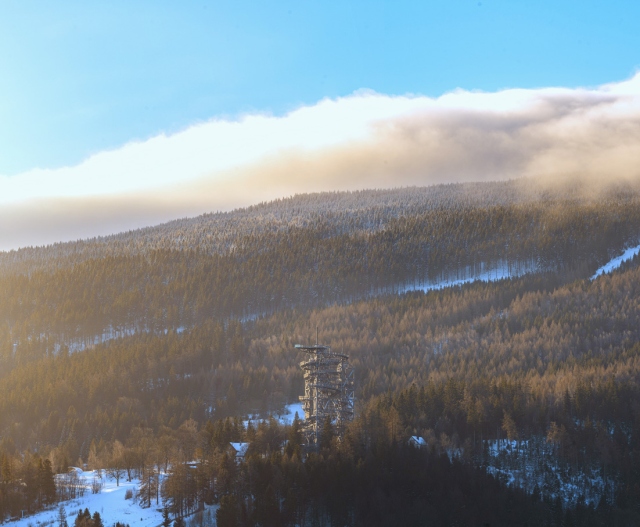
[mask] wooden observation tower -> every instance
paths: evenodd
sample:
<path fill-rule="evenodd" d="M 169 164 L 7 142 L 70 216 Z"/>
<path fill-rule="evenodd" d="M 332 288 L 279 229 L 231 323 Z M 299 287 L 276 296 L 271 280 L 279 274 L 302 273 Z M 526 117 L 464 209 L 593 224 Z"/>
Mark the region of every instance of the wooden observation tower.
<path fill-rule="evenodd" d="M 319 444 L 321 431 L 327 419 L 330 419 L 336 435 L 341 440 L 347 423 L 353 420 L 354 414 L 354 379 L 353 370 L 350 365 L 348 356 L 332 352 L 330 346 L 318 345 L 316 337 L 316 345 L 311 346 L 295 345 L 295 349 L 308 354 L 309 358 L 299 363 L 304 373 L 305 393 L 300 397 L 305 414 L 305 422 L 302 429 L 308 446 L 317 448 Z"/>

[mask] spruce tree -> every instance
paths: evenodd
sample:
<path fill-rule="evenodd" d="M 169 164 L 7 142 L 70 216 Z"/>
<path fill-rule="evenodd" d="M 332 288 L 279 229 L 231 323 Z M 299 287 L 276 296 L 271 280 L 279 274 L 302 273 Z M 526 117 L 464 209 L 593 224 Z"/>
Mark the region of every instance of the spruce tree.
<path fill-rule="evenodd" d="M 293 422 L 288 432 L 287 438 L 288 442 L 286 449 L 286 454 L 290 456 L 294 456 L 297 458 L 301 458 L 301 446 L 303 442 L 303 436 L 301 430 L 300 421 L 297 411 L 296 413 Z"/>
<path fill-rule="evenodd" d="M 67 518 L 65 507 L 61 504 L 59 507 L 58 512 L 58 526 L 61 527 L 68 527 Z"/>
<path fill-rule="evenodd" d="M 333 428 L 330 417 L 328 415 L 323 424 L 319 441 L 319 445 L 321 449 L 329 449 L 331 446 L 332 440 L 335 434 Z"/>
<path fill-rule="evenodd" d="M 56 491 L 55 478 L 53 472 L 51 463 L 49 459 L 45 459 L 41 467 L 39 477 L 40 475 L 40 480 L 39 484 L 44 504 L 47 505 L 53 504 L 56 500 Z"/>

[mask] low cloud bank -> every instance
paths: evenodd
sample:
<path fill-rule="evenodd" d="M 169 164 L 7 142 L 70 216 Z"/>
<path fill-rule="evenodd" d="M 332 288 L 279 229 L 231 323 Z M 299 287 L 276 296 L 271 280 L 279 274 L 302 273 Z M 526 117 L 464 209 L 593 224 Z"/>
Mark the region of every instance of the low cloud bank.
<path fill-rule="evenodd" d="M 281 117 L 250 115 L 234 121 L 211 120 L 169 137 L 163 135 L 96 155 L 77 166 L 55 170 L 36 170 L 10 177 L 0 176 L 0 250 L 113 233 L 203 212 L 225 210 L 303 192 L 364 189 L 470 181 L 484 181 L 533 176 L 552 184 L 576 178 L 588 193 L 612 182 L 640 180 L 640 73 L 629 80 L 588 89 L 551 88 L 480 93 L 459 90 L 436 98 L 417 96 L 390 97 L 367 91 L 301 108 Z"/>

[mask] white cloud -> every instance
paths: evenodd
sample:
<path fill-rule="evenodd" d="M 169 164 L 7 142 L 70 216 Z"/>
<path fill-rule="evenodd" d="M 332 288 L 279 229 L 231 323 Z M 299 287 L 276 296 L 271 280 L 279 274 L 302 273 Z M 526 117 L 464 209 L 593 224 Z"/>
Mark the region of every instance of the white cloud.
<path fill-rule="evenodd" d="M 169 137 L 163 135 L 92 156 L 80 165 L 56 170 L 36 170 L 10 177 L 0 176 L 0 250 L 109 233 L 212 210 L 224 210 L 300 192 L 434 184 L 439 182 L 496 180 L 524 176 L 543 176 L 552 181 L 568 176 L 603 182 L 618 178 L 633 179 L 640 177 L 640 73 L 626 81 L 589 89 L 550 88 L 534 90 L 513 89 L 492 93 L 455 91 L 434 99 L 420 96 L 393 97 L 366 91 L 335 100 L 324 100 L 281 117 L 251 114 L 236 121 L 211 120 Z"/>

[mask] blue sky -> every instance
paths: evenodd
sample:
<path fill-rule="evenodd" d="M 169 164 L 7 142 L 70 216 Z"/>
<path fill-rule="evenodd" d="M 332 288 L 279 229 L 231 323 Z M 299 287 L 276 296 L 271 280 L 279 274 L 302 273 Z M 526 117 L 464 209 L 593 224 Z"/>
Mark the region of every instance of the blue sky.
<path fill-rule="evenodd" d="M 490 91 L 508 87 L 591 86 L 629 78 L 640 65 L 640 4 L 632 2 L 492 1 L 350 2 L 340 1 L 126 2 L 39 2 L 3 0 L 0 15 L 0 174 L 12 175 L 34 168 L 51 168 L 76 164 L 94 153 L 164 133 L 172 133 L 213 117 L 234 117 L 244 113 L 267 112 L 278 115 L 326 97 L 346 96 L 362 88 L 390 95 L 417 94 L 437 96 L 456 88 Z"/>
<path fill-rule="evenodd" d="M 269 2 L 57 1 L 0 1 L 0 250 L 108 234 L 211 211 L 226 210 L 301 192 L 421 185 L 455 181 L 483 181 L 526 176 L 612 178 L 640 178 L 640 3 L 465 0 L 407 2 L 287 1 Z"/>

